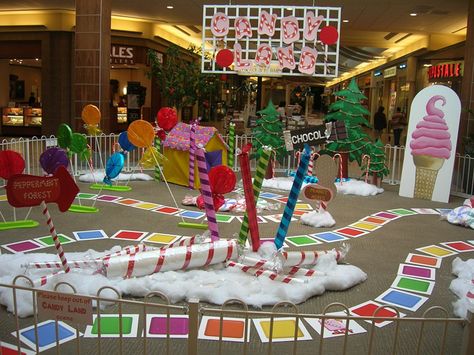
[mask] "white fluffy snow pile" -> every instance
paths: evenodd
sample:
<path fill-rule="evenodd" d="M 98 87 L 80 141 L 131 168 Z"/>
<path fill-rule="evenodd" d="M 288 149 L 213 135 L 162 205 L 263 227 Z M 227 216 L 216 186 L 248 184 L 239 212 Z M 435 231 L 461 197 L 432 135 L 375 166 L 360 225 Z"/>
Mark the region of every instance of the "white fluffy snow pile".
<path fill-rule="evenodd" d="M 301 216 L 300 220 L 302 224 L 312 226 L 317 228 L 328 227 L 333 227 L 336 223 L 331 214 L 327 211 L 325 211 L 321 213 L 318 211 L 311 211 Z"/>
<path fill-rule="evenodd" d="M 348 181 L 344 181 L 342 185 L 338 182 L 335 183 L 338 193 L 355 195 L 362 196 L 371 196 L 385 192 L 384 189 L 371 184 L 366 183 L 362 181 L 352 179 Z M 276 177 L 272 179 L 264 179 L 262 186 L 265 188 L 270 188 L 279 190 L 290 191 L 293 184 L 294 177 Z M 302 188 L 307 185 L 307 183 L 303 183 Z"/>
<path fill-rule="evenodd" d="M 130 174 L 126 173 L 121 173 L 116 177 L 111 180 L 114 181 L 125 181 L 134 180 L 149 181 L 154 179 L 151 176 L 143 173 L 134 173 Z M 96 183 L 102 183 L 105 176 L 104 172 L 97 171 L 93 173 L 88 173 L 80 176 L 79 181 L 83 182 Z"/>
<path fill-rule="evenodd" d="M 459 299 L 453 303 L 454 310 L 454 314 L 459 317 L 466 318 L 468 310 L 474 314 L 474 259 L 470 259 L 466 261 L 461 260 L 458 256 L 453 260 L 452 267 L 452 273 L 458 277 L 452 281 L 449 288 Z"/>
<path fill-rule="evenodd" d="M 303 302 L 309 298 L 323 293 L 327 290 L 344 290 L 366 280 L 367 276 L 362 270 L 355 266 L 342 264 L 337 264 L 333 257 L 323 254 L 315 268 L 325 275 L 308 278 L 309 282 L 287 284 L 262 277 L 258 278 L 245 273 L 235 268 L 225 268 L 224 264 L 219 264 L 204 268 L 185 271 L 169 271 L 136 278 L 126 279 L 118 278 L 110 279 L 99 273 L 95 274 L 92 270 L 85 270 L 74 269 L 68 274 L 58 275 L 53 282 L 49 282 L 41 288 L 50 291 L 56 282 L 65 281 L 73 285 L 79 294 L 96 295 L 98 289 L 104 286 L 112 286 L 119 290 L 120 294 L 138 297 L 142 297 L 152 291 L 160 291 L 167 295 L 172 302 L 194 298 L 198 298 L 202 301 L 218 304 L 222 303 L 229 299 L 238 298 L 251 305 L 258 307 L 265 305 L 271 305 L 284 300 L 299 303 Z M 0 283 L 11 284 L 13 279 L 17 275 L 24 274 L 34 279 L 51 272 L 47 269 L 25 269 L 24 265 L 30 262 L 51 261 L 58 259 L 56 254 L 36 253 L 24 254 L 0 254 Z M 33 314 L 31 293 L 26 291 L 17 291 L 18 315 L 22 318 Z M 70 260 L 77 260 L 95 258 L 121 249 L 115 246 L 112 250 L 100 253 L 93 250 L 81 253 L 68 253 L 66 257 Z M 0 288 L 0 304 L 5 305 L 10 313 L 14 310 L 11 290 L 7 288 Z M 114 292 L 103 292 L 102 297 L 115 298 Z M 62 292 L 71 292 L 66 288 L 58 288 Z"/>
<path fill-rule="evenodd" d="M 371 184 L 365 183 L 367 182 L 352 179 L 351 180 L 342 182 L 342 186 L 340 183 L 336 183 L 337 191 L 339 193 L 345 194 L 349 194 L 361 196 L 371 196 L 379 194 L 384 192 L 384 189 Z"/>

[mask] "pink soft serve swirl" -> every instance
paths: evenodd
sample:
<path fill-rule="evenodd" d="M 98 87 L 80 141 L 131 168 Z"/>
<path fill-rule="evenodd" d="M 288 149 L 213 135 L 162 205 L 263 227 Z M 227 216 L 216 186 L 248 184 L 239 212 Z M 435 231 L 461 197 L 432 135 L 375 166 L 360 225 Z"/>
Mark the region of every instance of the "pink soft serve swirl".
<path fill-rule="evenodd" d="M 435 107 L 435 103 L 440 100 L 442 101 L 442 106 L 444 106 L 446 102 L 445 98 L 439 95 L 435 95 L 427 102 L 426 109 L 427 115 L 417 124 L 415 129 L 412 134 L 412 139 L 410 143 L 411 153 L 413 155 L 425 155 L 440 158 L 449 159 L 452 147 L 450 134 L 448 130 L 448 127 L 444 119 L 444 112 L 441 110 Z"/>

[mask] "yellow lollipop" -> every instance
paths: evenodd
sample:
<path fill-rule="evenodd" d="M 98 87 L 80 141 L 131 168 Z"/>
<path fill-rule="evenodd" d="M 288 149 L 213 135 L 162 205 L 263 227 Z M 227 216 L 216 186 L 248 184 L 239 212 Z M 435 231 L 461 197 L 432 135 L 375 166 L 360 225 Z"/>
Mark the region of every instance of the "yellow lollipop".
<path fill-rule="evenodd" d="M 149 122 L 142 120 L 136 120 L 131 123 L 128 128 L 127 132 L 128 138 L 131 143 L 137 147 L 143 148 L 152 146 L 153 141 L 155 135 L 153 127 Z"/>
<path fill-rule="evenodd" d="M 87 104 L 83 109 L 81 115 L 82 119 L 86 124 L 91 125 L 98 125 L 100 121 L 101 117 L 101 113 L 98 107 L 94 105 L 90 104 Z"/>

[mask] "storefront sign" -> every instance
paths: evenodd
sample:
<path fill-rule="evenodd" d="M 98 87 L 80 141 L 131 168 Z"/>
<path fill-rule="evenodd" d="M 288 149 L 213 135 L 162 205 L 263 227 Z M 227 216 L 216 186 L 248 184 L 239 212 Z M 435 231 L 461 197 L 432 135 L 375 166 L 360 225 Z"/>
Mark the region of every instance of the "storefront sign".
<path fill-rule="evenodd" d="M 52 319 L 69 322 L 73 324 L 83 324 L 87 325 L 93 323 L 93 316 L 92 299 L 88 297 L 69 294 L 45 291 L 37 291 L 37 298 L 38 316 L 42 319 Z"/>
<path fill-rule="evenodd" d="M 313 146 L 321 144 L 331 140 L 337 140 L 347 138 L 347 134 L 344 122 L 332 122 L 322 125 L 312 126 L 308 128 L 290 131 L 284 131 L 283 133 L 286 149 L 289 151 L 302 149 L 306 143 L 311 146 Z"/>
<path fill-rule="evenodd" d="M 202 52 L 202 71 L 209 73 L 235 73 L 247 75 L 280 75 L 326 77 L 338 77 L 339 35 L 341 8 L 337 7 L 321 7 L 283 6 L 211 5 L 203 5 L 203 33 L 202 42 L 211 44 L 212 48 Z"/>
<path fill-rule="evenodd" d="M 148 48 L 144 47 L 131 46 L 125 45 L 116 44 L 112 44 L 111 48 L 110 59 L 110 64 L 118 65 L 122 64 L 123 65 L 145 64 L 149 65 L 147 55 Z M 158 56 L 158 59 L 161 63 L 163 58 L 163 53 L 156 52 Z"/>
<path fill-rule="evenodd" d="M 388 68 L 383 71 L 383 74 L 384 78 L 388 78 L 396 76 L 397 71 L 397 67 L 395 66 Z"/>
<path fill-rule="evenodd" d="M 446 63 L 432 66 L 428 68 L 428 76 L 429 80 L 435 79 L 446 78 L 454 78 L 462 76 L 462 67 L 461 62 L 457 62 L 453 63 Z"/>
<path fill-rule="evenodd" d="M 43 200 L 47 203 L 53 202 L 57 203 L 60 211 L 63 212 L 67 211 L 74 200 L 79 190 L 71 176 L 64 166 L 60 166 L 56 171 L 52 177 L 44 177 L 22 174 L 12 176 L 8 181 L 6 188 L 8 202 L 14 207 L 30 207 L 40 205 Z"/>

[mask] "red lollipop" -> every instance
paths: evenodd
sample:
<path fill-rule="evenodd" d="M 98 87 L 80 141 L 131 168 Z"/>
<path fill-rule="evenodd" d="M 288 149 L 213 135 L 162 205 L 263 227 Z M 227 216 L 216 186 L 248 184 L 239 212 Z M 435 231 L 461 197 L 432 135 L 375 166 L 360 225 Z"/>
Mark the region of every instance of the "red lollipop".
<path fill-rule="evenodd" d="M 18 153 L 14 151 L 9 150 L 0 151 L 0 177 L 7 180 L 12 176 L 16 174 L 21 174 L 25 167 L 25 162 L 22 156 Z"/>
<path fill-rule="evenodd" d="M 325 26 L 325 27 L 321 29 L 319 36 L 320 39 L 324 44 L 329 45 L 335 44 L 337 42 L 339 35 L 337 29 L 333 26 Z"/>
<path fill-rule="evenodd" d="M 166 131 L 169 131 L 177 124 L 178 120 L 176 111 L 173 108 L 169 107 L 163 107 L 158 111 L 156 121 L 159 127 Z"/>
<path fill-rule="evenodd" d="M 234 55 L 232 51 L 228 49 L 222 49 L 217 53 L 216 58 L 216 63 L 219 67 L 223 68 L 231 66 L 234 60 Z"/>
<path fill-rule="evenodd" d="M 225 194 L 231 192 L 235 188 L 236 180 L 236 176 L 233 170 L 226 166 L 220 165 L 222 166 L 217 166 L 212 168 L 209 173 L 209 181 L 213 194 Z"/>

